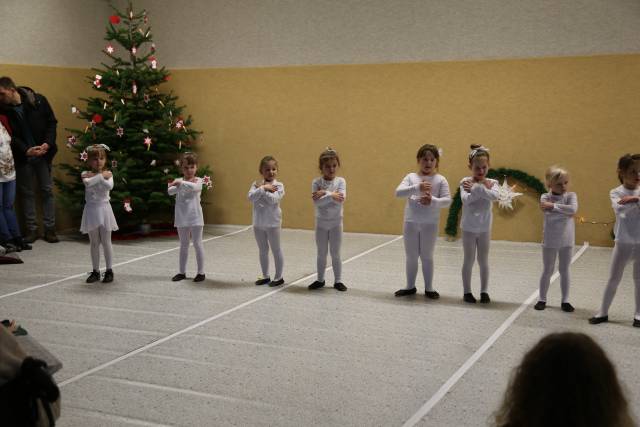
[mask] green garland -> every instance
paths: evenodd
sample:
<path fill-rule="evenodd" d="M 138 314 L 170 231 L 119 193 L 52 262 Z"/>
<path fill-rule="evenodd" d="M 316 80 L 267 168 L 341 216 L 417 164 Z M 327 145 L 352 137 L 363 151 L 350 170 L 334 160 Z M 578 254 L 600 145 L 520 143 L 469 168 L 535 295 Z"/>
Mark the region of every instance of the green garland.
<path fill-rule="evenodd" d="M 496 169 L 490 169 L 487 175 L 488 178 L 497 179 L 503 177 L 510 177 L 515 179 L 530 188 L 534 190 L 541 195 L 547 191 L 543 183 L 537 178 L 519 170 L 506 168 L 500 168 Z M 457 236 L 459 218 L 459 214 L 462 207 L 462 204 L 459 187 L 453 199 L 449 211 L 445 232 L 448 236 L 453 237 Z"/>

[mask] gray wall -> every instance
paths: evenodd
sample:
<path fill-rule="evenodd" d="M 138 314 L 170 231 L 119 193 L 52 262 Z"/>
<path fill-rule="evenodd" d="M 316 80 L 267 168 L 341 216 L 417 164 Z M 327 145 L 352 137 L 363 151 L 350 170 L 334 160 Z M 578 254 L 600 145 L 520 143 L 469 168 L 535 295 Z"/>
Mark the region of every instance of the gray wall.
<path fill-rule="evenodd" d="M 161 60 L 170 67 L 177 68 L 372 63 L 563 56 L 640 52 L 640 1 L 636 0 L 294 0 L 193 0 L 181 2 L 173 0 L 140 0 L 135 5 L 149 10 Z"/>
<path fill-rule="evenodd" d="M 111 9 L 106 0 L 0 0 L 0 35 L 1 39 L 0 56 L 0 64 L 26 64 L 71 67 L 87 67 L 96 66 L 106 57 L 100 52 L 107 43 L 103 40 Z"/>
<path fill-rule="evenodd" d="M 134 3 L 137 8 L 147 8 L 161 64 L 176 68 L 374 63 L 587 55 L 640 52 L 640 0 L 304 0 L 141 0 Z M 0 63 L 87 67 L 97 65 L 103 58 L 105 26 L 111 11 L 106 0 L 0 0 L 0 32 L 3 42 L 0 52 Z M 126 6 L 127 0 L 115 0 L 119 6 Z"/>

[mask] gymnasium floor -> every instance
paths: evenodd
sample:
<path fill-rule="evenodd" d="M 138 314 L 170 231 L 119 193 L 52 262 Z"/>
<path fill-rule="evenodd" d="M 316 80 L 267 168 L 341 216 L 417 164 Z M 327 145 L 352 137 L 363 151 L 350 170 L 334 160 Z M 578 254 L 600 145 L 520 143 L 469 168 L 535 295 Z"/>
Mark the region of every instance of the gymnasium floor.
<path fill-rule="evenodd" d="M 434 283 L 442 298 L 436 301 L 424 299 L 421 273 L 418 280 L 418 295 L 396 299 L 392 292 L 404 286 L 404 249 L 399 236 L 345 233 L 342 252 L 344 281 L 350 289 L 343 294 L 330 287 L 311 292 L 305 287 L 314 280 L 315 248 L 313 231 L 285 229 L 282 234 L 287 285 L 276 289 L 252 284 L 259 272 L 257 249 L 251 229 L 243 226 L 213 226 L 205 228 L 206 282 L 170 282 L 177 269 L 177 237 L 114 242 L 114 284 L 84 284 L 89 264 L 88 241 L 69 239 L 54 246 L 37 240 L 33 251 L 20 253 L 25 264 L 1 266 L 0 317 L 14 318 L 64 362 L 64 368 L 55 375 L 63 395 L 60 426 L 252 426 L 256 425 L 285 426 L 473 426 L 486 425 L 500 400 L 513 367 L 537 340 L 551 331 L 570 330 L 587 332 L 603 346 L 616 366 L 636 417 L 640 414 L 640 330 L 631 326 L 633 315 L 633 289 L 630 264 L 612 306 L 609 324 L 590 326 L 586 320 L 598 309 L 612 249 L 577 246 L 572 267 L 572 302 L 577 311 L 571 314 L 560 311 L 558 281 L 552 282 L 547 311 L 533 311 L 541 265 L 540 245 L 493 241 L 491 251 L 491 305 L 462 303 L 460 276 L 462 250 L 460 242 L 439 241 L 436 248 Z M 193 277 L 195 258 L 191 249 L 187 276 Z M 479 288 L 476 264 L 473 287 L 477 297 Z"/>

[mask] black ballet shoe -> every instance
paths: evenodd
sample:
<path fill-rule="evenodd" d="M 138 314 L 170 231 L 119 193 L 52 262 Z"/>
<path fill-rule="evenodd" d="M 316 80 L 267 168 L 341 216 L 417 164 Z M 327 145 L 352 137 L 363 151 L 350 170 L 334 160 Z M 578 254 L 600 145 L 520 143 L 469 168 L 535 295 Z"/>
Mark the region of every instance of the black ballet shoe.
<path fill-rule="evenodd" d="M 179 281 L 186 279 L 186 275 L 182 273 L 177 273 L 179 274 L 174 275 L 171 280 L 174 281 L 174 282 Z"/>
<path fill-rule="evenodd" d="M 102 282 L 103 283 L 108 283 L 113 282 L 114 278 L 114 275 L 112 270 L 111 269 L 107 269 L 105 272 Z"/>
<path fill-rule="evenodd" d="M 337 290 L 342 292 L 347 291 L 347 287 L 342 283 L 340 282 L 336 282 L 338 283 L 334 283 L 333 287 Z"/>
<path fill-rule="evenodd" d="M 270 281 L 268 284 L 269 287 L 276 287 L 281 285 L 285 283 L 285 282 L 283 278 L 281 278 L 281 279 L 273 281 Z"/>
<path fill-rule="evenodd" d="M 325 285 L 325 282 L 323 281 L 321 282 L 316 280 L 311 284 L 308 287 L 309 290 L 313 290 L 321 288 Z"/>
<path fill-rule="evenodd" d="M 567 312 L 574 312 L 575 309 L 570 303 L 566 302 L 567 303 L 562 303 L 561 306 L 562 311 Z"/>
<path fill-rule="evenodd" d="M 606 322 L 608 322 L 608 316 L 604 316 L 598 317 L 599 316 L 594 316 L 589 319 L 589 323 L 592 324 L 598 324 Z"/>
<path fill-rule="evenodd" d="M 98 271 L 94 270 L 93 270 L 90 274 L 86 280 L 86 283 L 92 283 L 96 282 L 100 280 L 100 274 Z"/>
<path fill-rule="evenodd" d="M 425 294 L 426 298 L 433 299 L 433 300 L 438 299 L 441 297 L 437 291 L 426 291 L 425 289 Z"/>
<path fill-rule="evenodd" d="M 482 303 L 490 303 L 491 301 L 491 300 L 488 293 L 484 292 L 479 296 L 481 296 L 480 301 Z"/>
<path fill-rule="evenodd" d="M 205 280 L 205 274 L 198 274 L 194 277 L 193 282 L 201 282 Z"/>
<path fill-rule="evenodd" d="M 255 281 L 255 285 L 258 286 L 268 284 L 271 282 L 271 279 L 268 277 L 264 278 L 261 278 Z"/>
<path fill-rule="evenodd" d="M 545 310 L 546 306 L 546 302 L 544 301 L 539 301 L 535 304 L 534 309 L 537 310 L 542 311 L 540 310 Z"/>
<path fill-rule="evenodd" d="M 477 301 L 475 297 L 474 297 L 472 293 L 465 293 L 463 296 L 463 301 L 469 303 L 476 303 Z"/>
<path fill-rule="evenodd" d="M 633 326 L 634 327 L 639 327 L 640 329 L 640 319 L 635 319 L 634 317 Z"/>
<path fill-rule="evenodd" d="M 398 290 L 393 294 L 397 297 L 411 295 L 415 294 L 417 292 L 415 286 L 414 288 L 406 289 L 407 288 Z"/>

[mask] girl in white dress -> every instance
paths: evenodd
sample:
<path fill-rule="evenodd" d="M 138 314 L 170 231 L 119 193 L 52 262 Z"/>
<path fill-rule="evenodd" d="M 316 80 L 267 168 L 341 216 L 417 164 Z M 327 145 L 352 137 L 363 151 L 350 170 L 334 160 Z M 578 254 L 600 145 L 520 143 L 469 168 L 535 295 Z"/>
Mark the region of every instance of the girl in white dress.
<path fill-rule="evenodd" d="M 614 227 L 615 243 L 611 261 L 609 279 L 605 289 L 600 310 L 595 316 L 589 319 L 589 323 L 598 324 L 608 321 L 608 312 L 624 272 L 625 267 L 629 261 L 633 261 L 633 280 L 635 287 L 635 313 L 633 323 L 633 327 L 640 327 L 640 154 L 627 154 L 619 158 L 617 172 L 621 185 L 611 190 L 610 195 L 611 204 L 616 216 L 616 222 Z"/>
<path fill-rule="evenodd" d="M 489 270 L 488 257 L 491 237 L 492 215 L 492 203 L 499 198 L 498 181 L 486 177 L 490 167 L 490 158 L 488 148 L 473 144 L 468 157 L 469 166 L 472 176 L 463 178 L 460 183 L 460 193 L 463 206 L 461 223 L 464 257 L 462 270 L 463 292 L 463 300 L 468 303 L 476 303 L 476 298 L 472 295 L 471 286 L 472 268 L 477 255 L 480 273 L 481 288 L 480 303 L 490 303 L 490 298 L 488 292 Z"/>
<path fill-rule="evenodd" d="M 569 296 L 570 277 L 569 271 L 575 238 L 575 222 L 573 218 L 578 208 L 577 193 L 567 191 L 569 180 L 569 175 L 567 171 L 557 166 L 552 166 L 546 171 L 545 179 L 549 192 L 542 195 L 540 199 L 540 207 L 544 213 L 543 238 L 542 248 L 543 256 L 543 270 L 539 285 L 539 298 L 534 307 L 537 310 L 544 310 L 546 306 L 547 294 L 550 284 L 550 279 L 555 267 L 555 259 L 559 258 L 559 272 L 561 281 L 560 285 L 562 294 L 561 309 L 566 312 L 574 312 L 574 307 L 568 302 Z"/>
<path fill-rule="evenodd" d="M 276 180 L 278 169 L 277 160 L 271 156 L 266 156 L 260 161 L 259 171 L 263 178 L 261 182 L 253 182 L 249 190 L 248 198 L 253 204 L 253 228 L 256 241 L 258 245 L 262 275 L 254 284 L 261 285 L 268 284 L 271 288 L 284 284 L 283 273 L 283 255 L 280 244 L 280 235 L 282 220 L 282 212 L 280 208 L 280 202 L 285 193 L 284 184 Z M 270 279 L 269 270 L 269 246 L 272 250 L 275 266 L 275 275 L 273 280 Z"/>
<path fill-rule="evenodd" d="M 407 198 L 404 216 L 403 238 L 406 256 L 406 275 L 407 281 L 406 288 L 395 291 L 395 296 L 411 295 L 416 293 L 415 283 L 418 270 L 418 258 L 422 263 L 422 269 L 425 286 L 425 297 L 432 299 L 439 299 L 439 294 L 433 287 L 433 272 L 434 268 L 433 257 L 436 240 L 438 235 L 440 210 L 449 206 L 452 202 L 448 182 L 438 171 L 440 153 L 437 147 L 427 143 L 418 150 L 417 159 L 419 168 L 417 173 L 408 173 L 396 190 L 396 197 L 402 197 Z"/>
<path fill-rule="evenodd" d="M 345 179 L 336 175 L 340 162 L 338 154 L 335 150 L 328 148 L 321 153 L 319 160 L 319 166 L 322 176 L 314 179 L 312 183 L 312 197 L 315 207 L 315 233 L 317 249 L 317 280 L 307 287 L 311 290 L 322 288 L 325 284 L 325 273 L 328 248 L 331 255 L 334 278 L 334 288 L 340 291 L 346 291 L 347 287 L 342 283 L 341 272 L 342 274 L 341 248 L 343 229 L 343 204 L 346 197 L 346 183 Z"/>
<path fill-rule="evenodd" d="M 102 246 L 105 259 L 106 269 L 102 282 L 107 283 L 112 282 L 114 278 L 112 266 L 113 251 L 111 241 L 111 232 L 119 229 L 111 206 L 109 193 L 113 189 L 114 183 L 112 173 L 105 169 L 109 147 L 104 144 L 96 144 L 87 148 L 87 162 L 91 170 L 82 172 L 81 177 L 85 186 L 85 204 L 82 217 L 80 231 L 89 235 L 90 241 L 92 265 L 93 269 L 86 281 L 88 284 L 100 280 L 99 266 L 100 256 L 100 246 Z"/>
<path fill-rule="evenodd" d="M 204 268 L 204 248 L 202 239 L 204 222 L 201 204 L 202 179 L 196 176 L 197 166 L 197 156 L 192 153 L 185 153 L 181 160 L 181 167 L 183 174 L 183 178 L 178 178 L 169 183 L 168 195 L 176 195 L 174 224 L 177 228 L 180 241 L 179 260 L 179 273 L 172 277 L 172 281 L 179 281 L 186 278 L 186 268 L 190 238 L 191 238 L 196 253 L 197 273 L 193 280 L 195 282 L 200 282 L 205 279 Z"/>

